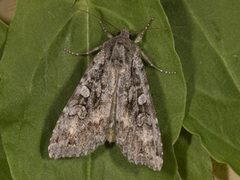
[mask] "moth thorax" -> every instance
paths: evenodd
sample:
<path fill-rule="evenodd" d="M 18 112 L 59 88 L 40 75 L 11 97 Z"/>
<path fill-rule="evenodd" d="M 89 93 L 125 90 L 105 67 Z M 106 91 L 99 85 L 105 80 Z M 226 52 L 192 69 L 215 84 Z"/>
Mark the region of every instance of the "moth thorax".
<path fill-rule="evenodd" d="M 107 141 L 111 142 L 109 143 L 115 142 L 115 133 L 113 129 L 108 129 L 106 137 L 107 139 Z"/>

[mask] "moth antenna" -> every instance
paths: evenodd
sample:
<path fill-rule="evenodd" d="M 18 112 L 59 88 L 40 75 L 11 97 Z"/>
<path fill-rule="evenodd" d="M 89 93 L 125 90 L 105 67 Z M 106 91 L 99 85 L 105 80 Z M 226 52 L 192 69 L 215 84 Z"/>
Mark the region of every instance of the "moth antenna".
<path fill-rule="evenodd" d="M 108 24 L 119 31 L 119 32 L 122 31 L 107 21 L 101 18 L 100 18 L 97 16 L 87 11 L 81 9 L 77 9 L 88 14 L 100 20 L 101 21 L 102 21 Z"/>
<path fill-rule="evenodd" d="M 145 33 L 151 24 L 154 19 L 155 18 L 151 18 L 151 19 L 147 25 L 144 29 L 144 30 L 141 31 L 141 32 L 137 37 L 134 42 L 135 43 L 137 44 L 142 38 L 144 33 Z"/>
<path fill-rule="evenodd" d="M 154 28 L 150 28 L 145 31 L 155 30 L 159 30 L 172 29 L 177 29 L 186 28 L 183 26 L 176 26 L 172 27 L 168 27 Z M 132 34 L 138 33 L 143 31 L 144 30 L 140 30 L 131 32 L 129 33 Z"/>

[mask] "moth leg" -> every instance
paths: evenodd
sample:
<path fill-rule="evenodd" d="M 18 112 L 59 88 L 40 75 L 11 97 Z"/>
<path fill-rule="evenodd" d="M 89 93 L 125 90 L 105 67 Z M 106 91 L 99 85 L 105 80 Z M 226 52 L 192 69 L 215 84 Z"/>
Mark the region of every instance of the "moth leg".
<path fill-rule="evenodd" d="M 113 39 L 113 35 L 108 32 L 105 28 L 101 21 L 99 22 L 103 30 L 107 35 L 107 37 L 111 39 L 112 37 Z"/>
<path fill-rule="evenodd" d="M 149 59 L 146 54 L 142 51 L 140 51 L 140 52 L 142 56 L 149 64 L 151 66 L 157 70 L 163 73 L 170 74 L 176 74 L 176 72 L 171 72 L 163 70 L 154 65 Z"/>
<path fill-rule="evenodd" d="M 145 33 L 152 22 L 154 18 L 151 18 L 151 19 L 145 28 L 138 36 L 135 40 L 134 42 L 137 44 L 142 38 L 143 34 Z"/>
<path fill-rule="evenodd" d="M 64 52 L 65 51 L 73 55 L 79 56 L 84 55 L 88 55 L 92 53 L 101 49 L 102 47 L 102 45 L 98 46 L 91 50 L 83 53 L 77 53 L 67 50 L 69 49 L 64 48 Z"/>

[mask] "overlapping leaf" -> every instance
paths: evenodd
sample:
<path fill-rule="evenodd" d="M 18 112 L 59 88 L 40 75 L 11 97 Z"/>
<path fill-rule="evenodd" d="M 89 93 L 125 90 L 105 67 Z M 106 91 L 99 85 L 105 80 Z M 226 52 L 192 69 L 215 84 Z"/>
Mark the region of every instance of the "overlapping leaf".
<path fill-rule="evenodd" d="M 188 90 L 186 110 L 186 118 L 184 121 L 184 127 L 191 132 L 200 136 L 202 144 L 217 161 L 228 163 L 236 173 L 240 174 L 240 162 L 238 157 L 240 157 L 240 95 L 239 91 L 240 87 L 240 60 L 239 62 L 240 53 L 239 49 L 240 45 L 240 34 L 238 30 L 240 27 L 239 21 L 240 17 L 240 5 L 238 1 L 233 1 L 221 0 L 216 2 L 204 0 L 205 1 L 194 1 L 182 0 L 180 1 L 167 1 L 163 3 L 168 16 L 172 25 L 180 25 L 185 26 L 185 31 L 174 31 L 176 46 L 177 51 L 181 59 L 182 63 Z"/>
<path fill-rule="evenodd" d="M 189 133 L 184 129 L 182 129 L 181 133 L 177 141 L 174 146 L 174 148 L 178 164 L 178 170 L 181 177 L 181 179 L 188 180 L 194 179 L 195 180 L 203 180 L 201 179 L 207 180 L 211 180 L 213 179 L 212 174 L 212 167 L 211 163 L 210 156 L 202 146 L 198 137 Z"/>

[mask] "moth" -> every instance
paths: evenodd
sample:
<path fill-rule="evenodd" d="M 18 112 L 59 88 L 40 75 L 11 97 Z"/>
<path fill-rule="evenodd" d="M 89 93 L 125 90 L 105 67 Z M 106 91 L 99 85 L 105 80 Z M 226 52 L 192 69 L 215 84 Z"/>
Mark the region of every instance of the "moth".
<path fill-rule="evenodd" d="M 85 156 L 94 151 L 98 146 L 103 145 L 106 141 L 115 142 L 123 154 L 129 161 L 139 165 L 145 165 L 154 170 L 160 171 L 163 163 L 163 150 L 158 122 L 144 68 L 141 58 L 142 57 L 153 67 L 159 71 L 168 74 L 175 74 L 175 72 L 170 72 L 162 70 L 155 66 L 136 44 L 141 40 L 144 33 L 148 28 L 153 19 L 153 17 L 146 27 L 137 37 L 134 42 L 129 38 L 130 34 L 129 30 L 125 28 L 115 37 L 108 33 L 100 20 L 101 27 L 110 39 L 101 45 L 85 53 L 75 53 L 65 49 L 69 53 L 73 55 L 87 55 L 99 50 L 77 86 L 59 118 L 53 131 L 48 148 L 50 158 L 60 158 Z"/>

